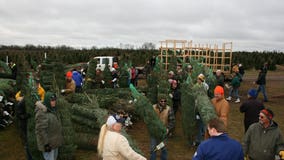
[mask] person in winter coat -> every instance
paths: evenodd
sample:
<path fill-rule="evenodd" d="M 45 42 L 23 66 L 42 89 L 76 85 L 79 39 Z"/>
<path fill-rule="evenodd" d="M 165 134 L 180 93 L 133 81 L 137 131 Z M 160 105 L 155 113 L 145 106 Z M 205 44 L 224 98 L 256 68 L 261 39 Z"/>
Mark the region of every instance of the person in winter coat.
<path fill-rule="evenodd" d="M 173 110 L 170 106 L 167 105 L 166 96 L 162 95 L 159 95 L 158 99 L 159 101 L 159 103 L 153 105 L 153 108 L 159 118 L 165 126 L 167 129 L 167 134 L 171 133 L 175 126 L 175 118 Z M 150 160 L 155 160 L 156 158 L 156 152 L 158 152 L 154 150 L 156 146 L 160 143 L 158 140 L 153 137 L 151 137 L 150 140 L 151 146 L 150 150 L 151 150 L 150 154 L 151 154 Z M 160 156 L 161 160 L 166 160 L 167 158 L 167 148 L 164 146 L 165 147 L 161 148 L 161 152 Z"/>
<path fill-rule="evenodd" d="M 224 87 L 224 75 L 223 75 L 221 70 L 217 70 L 215 76 L 216 77 L 217 85 L 222 86 L 220 87 Z"/>
<path fill-rule="evenodd" d="M 204 121 L 203 121 L 201 116 L 199 112 L 197 104 L 198 102 L 199 101 L 195 100 L 195 117 L 196 123 L 198 130 L 197 135 L 195 139 L 195 140 L 192 145 L 194 146 L 198 146 L 204 139 L 208 137 L 208 134 L 206 132 L 206 125 Z M 209 87 L 207 83 L 205 81 L 205 76 L 203 74 L 199 74 L 197 78 L 197 82 L 195 85 L 194 83 L 193 90 L 196 94 L 197 92 L 204 93 L 204 95 L 207 95 Z"/>
<path fill-rule="evenodd" d="M 58 155 L 58 149 L 63 143 L 63 139 L 61 122 L 56 106 L 56 96 L 54 93 L 48 92 L 45 95 L 44 102 L 38 101 L 36 102 L 35 115 L 35 132 L 37 141 L 38 151 L 39 149 L 42 153 L 45 160 L 56 160 Z"/>
<path fill-rule="evenodd" d="M 170 85 L 174 79 L 175 80 L 177 81 L 177 79 L 174 72 L 173 71 L 169 71 L 168 74 L 168 81 Z"/>
<path fill-rule="evenodd" d="M 103 160 L 146 160 L 146 158 L 139 154 L 134 151 L 130 146 L 126 138 L 120 133 L 122 126 L 122 118 L 118 118 L 112 115 L 108 117 L 106 124 L 104 124 L 101 128 L 97 147 L 99 156 L 103 158 Z"/>
<path fill-rule="evenodd" d="M 243 144 L 242 142 L 243 147 L 244 155 L 245 153 L 247 159 L 252 160 L 271 160 L 275 159 L 275 155 L 279 155 L 282 160 L 284 157 L 284 141 L 283 136 L 280 129 L 277 124 L 273 119 L 274 113 L 269 109 L 264 109 L 260 111 L 259 116 L 259 122 L 255 123 L 252 124 L 248 129 L 243 139 Z"/>
<path fill-rule="evenodd" d="M 185 71 L 184 71 L 181 64 L 178 64 L 176 67 L 176 75 L 177 81 L 180 85 L 181 84 L 187 75 L 186 76 L 187 72 Z"/>
<path fill-rule="evenodd" d="M 72 73 L 72 78 L 75 82 L 75 87 L 76 85 L 75 92 L 77 93 L 82 92 L 83 78 L 81 74 L 75 69 L 74 69 Z"/>
<path fill-rule="evenodd" d="M 208 127 L 207 127 L 210 137 L 210 138 L 202 142 L 198 147 L 193 157 L 193 160 L 243 160 L 244 157 L 241 144 L 235 140 L 231 139 L 226 132 L 227 132 L 226 127 L 224 123 L 221 119 L 217 118 L 213 118 L 215 119 L 211 119 L 208 123 Z"/>
<path fill-rule="evenodd" d="M 35 87 L 37 91 L 37 93 L 41 101 L 43 101 L 45 96 L 45 91 L 42 86 L 41 87 L 40 80 L 38 79 L 35 80 L 36 84 L 35 82 Z M 24 97 L 21 92 L 22 91 L 18 91 L 15 96 L 16 101 L 18 101 L 18 102 L 22 100 Z"/>
<path fill-rule="evenodd" d="M 226 98 L 226 100 L 230 101 L 232 100 L 233 92 L 235 95 L 236 100 L 235 103 L 240 103 L 240 99 L 239 95 L 238 91 L 239 93 L 240 82 L 240 78 L 237 73 L 233 73 L 233 78 L 231 82 L 231 86 L 229 94 L 229 97 Z"/>
<path fill-rule="evenodd" d="M 243 66 L 240 62 L 239 67 L 239 74 L 241 75 L 242 79 L 245 73 L 245 71 Z"/>
<path fill-rule="evenodd" d="M 135 86 L 137 86 L 137 82 L 136 84 L 138 72 L 136 68 L 133 66 L 132 65 L 130 71 L 131 71 L 130 75 L 131 73 L 131 83 Z"/>
<path fill-rule="evenodd" d="M 181 93 L 178 88 L 177 85 L 178 87 L 177 81 L 175 80 L 173 80 L 171 84 L 171 93 L 169 95 L 172 100 L 173 106 L 174 115 L 176 115 L 176 113 L 178 110 L 179 106 L 181 106 Z"/>
<path fill-rule="evenodd" d="M 264 98 L 264 102 L 268 102 L 268 100 L 265 87 L 266 83 L 266 72 L 268 71 L 263 68 L 260 68 L 259 71 L 258 77 L 256 81 L 254 83 L 258 85 L 259 85 L 257 90 L 257 94 L 256 97 L 258 97 L 258 93 L 261 92 L 262 92 Z"/>
<path fill-rule="evenodd" d="M 76 86 L 75 82 L 72 78 L 72 72 L 70 71 L 69 70 L 66 74 L 66 83 L 65 87 L 66 85 L 65 89 L 62 89 L 61 92 L 62 94 L 66 94 L 75 93 Z"/>
<path fill-rule="evenodd" d="M 223 120 L 226 127 L 228 126 L 228 120 L 230 108 L 229 104 L 224 97 L 224 91 L 223 87 L 219 86 L 216 86 L 214 90 L 214 98 L 210 100 L 215 108 L 216 113 L 219 118 Z"/>
<path fill-rule="evenodd" d="M 206 93 L 207 93 L 209 89 L 209 85 L 205 82 L 205 77 L 202 73 L 198 75 L 197 79 L 197 83 L 198 85 L 202 85 L 203 86 Z"/>
<path fill-rule="evenodd" d="M 256 122 L 258 122 L 258 117 L 261 110 L 264 109 L 263 103 L 257 99 L 256 98 L 257 93 L 256 89 L 250 89 L 248 92 L 247 96 L 248 98 L 246 101 L 241 104 L 240 109 L 239 109 L 241 113 L 244 113 L 244 120 L 245 132 L 246 132 L 250 125 Z"/>
<path fill-rule="evenodd" d="M 95 84 L 96 84 L 95 88 L 105 88 L 105 84 L 104 77 L 103 73 L 100 68 L 98 68 L 96 69 Z"/>
<path fill-rule="evenodd" d="M 16 62 L 15 64 L 12 60 L 9 64 L 9 66 L 12 72 L 12 79 L 15 79 L 16 81 L 18 66 L 17 68 Z"/>
<path fill-rule="evenodd" d="M 112 78 L 111 82 L 113 86 L 113 88 L 119 88 L 118 81 L 118 77 L 119 79 L 117 72 L 115 68 L 111 68 L 111 74 Z"/>

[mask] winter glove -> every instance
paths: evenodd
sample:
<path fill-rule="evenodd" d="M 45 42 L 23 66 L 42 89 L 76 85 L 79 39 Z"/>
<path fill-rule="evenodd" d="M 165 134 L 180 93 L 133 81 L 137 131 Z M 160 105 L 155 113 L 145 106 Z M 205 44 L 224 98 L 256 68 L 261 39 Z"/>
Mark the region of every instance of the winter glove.
<path fill-rule="evenodd" d="M 5 116 L 9 116 L 10 114 L 6 111 L 4 111 L 3 114 Z"/>
<path fill-rule="evenodd" d="M 65 93 L 65 89 L 63 89 L 62 88 L 61 93 Z"/>
<path fill-rule="evenodd" d="M 280 151 L 279 154 L 280 158 L 283 159 L 284 159 L 284 151 Z"/>
<path fill-rule="evenodd" d="M 51 152 L 52 149 L 50 145 L 48 144 L 47 143 L 44 147 L 44 151 L 47 152 Z"/>
<path fill-rule="evenodd" d="M 102 82 L 100 83 L 105 84 L 105 81 L 103 80 L 100 81 Z"/>
<path fill-rule="evenodd" d="M 173 98 L 173 96 L 170 92 L 169 97 L 172 98 Z"/>

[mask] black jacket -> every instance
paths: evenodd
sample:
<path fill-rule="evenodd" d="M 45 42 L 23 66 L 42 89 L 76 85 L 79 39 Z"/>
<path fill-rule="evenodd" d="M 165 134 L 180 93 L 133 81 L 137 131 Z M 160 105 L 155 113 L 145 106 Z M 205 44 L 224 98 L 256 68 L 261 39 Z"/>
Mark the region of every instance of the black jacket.
<path fill-rule="evenodd" d="M 251 97 L 246 101 L 242 103 L 240 107 L 240 111 L 241 113 L 245 113 L 244 117 L 245 133 L 251 124 L 259 121 L 259 114 L 262 109 L 264 109 L 263 103 L 260 101 Z"/>
<path fill-rule="evenodd" d="M 256 82 L 256 84 L 261 85 L 265 85 L 266 83 L 266 73 L 262 71 L 262 72 L 259 73 L 258 78 Z"/>
<path fill-rule="evenodd" d="M 175 107 L 181 106 L 181 93 L 178 88 L 174 89 L 172 91 L 173 99 L 172 97 L 173 107 Z"/>

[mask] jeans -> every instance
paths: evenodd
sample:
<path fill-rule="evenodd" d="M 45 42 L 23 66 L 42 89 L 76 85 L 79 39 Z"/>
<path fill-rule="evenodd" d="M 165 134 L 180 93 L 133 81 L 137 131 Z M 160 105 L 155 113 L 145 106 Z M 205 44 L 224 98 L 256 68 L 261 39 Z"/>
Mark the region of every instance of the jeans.
<path fill-rule="evenodd" d="M 234 88 L 233 86 L 230 90 L 229 96 L 232 97 L 233 97 L 233 93 L 234 93 L 236 97 L 234 97 L 238 99 L 239 97 L 238 91 L 238 87 Z"/>
<path fill-rule="evenodd" d="M 131 81 L 131 79 L 127 78 L 127 82 L 128 86 L 130 85 Z"/>
<path fill-rule="evenodd" d="M 154 151 L 155 147 L 161 142 L 159 142 L 154 138 L 151 137 L 150 141 L 151 145 L 150 148 L 151 146 L 150 151 L 151 155 L 150 160 L 156 160 L 156 152 L 158 151 Z M 167 151 L 166 147 L 164 147 L 161 149 L 160 160 L 167 160 Z M 164 143 L 166 141 L 165 139 Z"/>
<path fill-rule="evenodd" d="M 203 122 L 200 117 L 200 115 L 198 120 L 197 118 L 198 133 L 196 138 L 196 142 L 198 146 L 204 139 L 205 130 L 205 126 Z"/>
<path fill-rule="evenodd" d="M 47 160 L 56 160 L 58 155 L 58 148 L 54 148 L 56 149 L 52 149 L 51 152 L 42 152 L 43 154 L 44 159 Z"/>
<path fill-rule="evenodd" d="M 265 85 L 259 85 L 258 89 L 257 90 L 257 96 L 255 97 L 258 97 L 258 93 L 261 91 L 264 97 L 264 101 L 268 101 L 265 88 Z"/>
<path fill-rule="evenodd" d="M 29 149 L 28 145 L 27 144 L 24 146 L 26 154 L 26 159 L 28 160 L 32 160 L 32 156 Z"/>
<path fill-rule="evenodd" d="M 118 88 L 118 82 L 116 81 L 111 83 L 113 84 L 113 88 Z"/>

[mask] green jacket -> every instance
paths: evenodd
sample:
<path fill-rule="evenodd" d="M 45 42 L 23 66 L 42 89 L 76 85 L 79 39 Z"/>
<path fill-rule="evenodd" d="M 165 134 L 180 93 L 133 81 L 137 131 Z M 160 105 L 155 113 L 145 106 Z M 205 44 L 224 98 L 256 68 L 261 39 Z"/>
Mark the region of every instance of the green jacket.
<path fill-rule="evenodd" d="M 37 102 L 35 112 L 36 112 L 35 117 L 35 130 L 37 141 L 38 148 L 40 151 L 44 151 L 44 145 L 49 144 L 53 150 L 54 149 L 57 148 L 63 144 L 63 139 L 61 122 L 59 116 L 55 110 L 53 110 L 40 102 Z M 46 96 L 49 96 L 48 92 Z"/>
<path fill-rule="evenodd" d="M 278 155 L 279 151 L 284 150 L 284 140 L 280 130 L 277 124 L 278 123 L 273 122 L 271 126 L 267 128 L 263 128 L 261 124 L 257 122 L 257 123 L 252 124 L 247 131 L 243 140 L 243 150 L 244 154 L 249 156 L 251 159 L 256 160 L 270 160 L 274 159 L 275 155 Z"/>
<path fill-rule="evenodd" d="M 240 80 L 238 76 L 236 76 L 232 79 L 231 84 L 233 88 L 237 88 L 240 87 Z"/>

